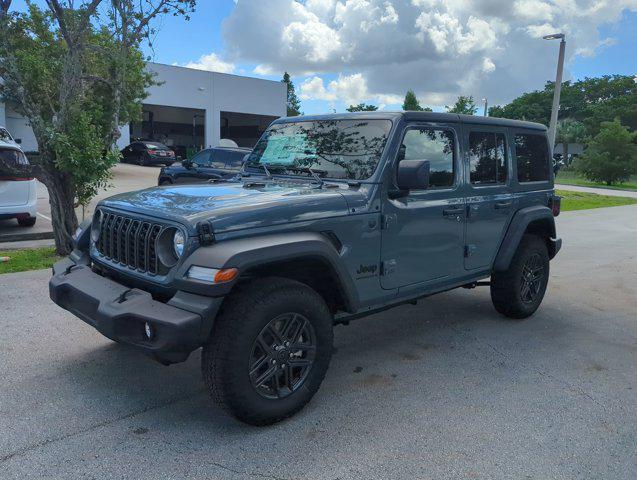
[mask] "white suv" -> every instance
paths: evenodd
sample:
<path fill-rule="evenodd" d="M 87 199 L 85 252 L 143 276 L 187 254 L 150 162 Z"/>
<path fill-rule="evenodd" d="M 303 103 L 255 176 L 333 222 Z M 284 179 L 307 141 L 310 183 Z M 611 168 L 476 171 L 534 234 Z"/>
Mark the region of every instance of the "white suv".
<path fill-rule="evenodd" d="M 18 176 L 11 172 L 6 171 L 0 166 L 0 220 L 5 219 L 16 218 L 20 226 L 32 226 L 36 223 L 37 205 L 37 183 L 34 178 Z M 4 128 L 0 127 L 0 156 L 4 163 L 10 165 L 20 165 L 28 164 L 28 160 L 18 145 Z"/>

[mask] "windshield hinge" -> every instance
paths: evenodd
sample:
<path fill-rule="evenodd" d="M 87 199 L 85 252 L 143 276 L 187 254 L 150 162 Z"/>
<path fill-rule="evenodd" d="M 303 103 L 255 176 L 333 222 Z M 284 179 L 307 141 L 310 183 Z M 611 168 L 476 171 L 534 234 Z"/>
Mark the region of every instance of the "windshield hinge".
<path fill-rule="evenodd" d="M 211 245 L 214 241 L 214 235 L 210 223 L 206 222 L 199 222 L 197 225 L 197 229 L 199 240 L 200 245 Z"/>

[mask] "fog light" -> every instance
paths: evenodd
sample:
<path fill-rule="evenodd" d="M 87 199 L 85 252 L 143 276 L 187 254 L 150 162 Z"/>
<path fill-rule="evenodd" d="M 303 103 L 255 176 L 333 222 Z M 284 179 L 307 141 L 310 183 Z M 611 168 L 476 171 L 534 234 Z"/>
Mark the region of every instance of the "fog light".
<path fill-rule="evenodd" d="M 145 334 L 147 339 L 151 340 L 153 336 L 153 332 L 152 327 L 149 322 L 145 322 L 144 327 Z"/>

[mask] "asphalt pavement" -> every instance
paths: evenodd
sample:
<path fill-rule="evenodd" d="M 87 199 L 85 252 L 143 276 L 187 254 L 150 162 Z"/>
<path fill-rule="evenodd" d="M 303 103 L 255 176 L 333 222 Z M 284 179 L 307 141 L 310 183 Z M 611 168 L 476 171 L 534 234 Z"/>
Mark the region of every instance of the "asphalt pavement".
<path fill-rule="evenodd" d="M 297 416 L 277 425 L 263 428 L 248 427 L 225 415 L 211 403 L 200 379 L 198 352 L 184 364 L 162 367 L 127 347 L 114 344 L 47 299 L 48 271 L 0 275 L 0 479 L 36 478 L 163 479 L 179 478 L 232 479 L 635 479 L 637 462 L 637 205 L 561 214 L 557 227 L 565 246 L 553 263 L 548 295 L 536 315 L 525 321 L 511 321 L 497 315 L 491 305 L 488 289 L 457 290 L 428 298 L 416 306 L 403 306 L 335 329 L 336 351 L 324 383 L 312 402 Z"/>

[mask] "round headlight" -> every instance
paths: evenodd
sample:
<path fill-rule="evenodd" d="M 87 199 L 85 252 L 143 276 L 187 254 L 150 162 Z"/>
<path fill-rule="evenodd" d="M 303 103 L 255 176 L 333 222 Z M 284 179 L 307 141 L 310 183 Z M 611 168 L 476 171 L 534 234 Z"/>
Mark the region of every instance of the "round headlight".
<path fill-rule="evenodd" d="M 185 237 L 183 233 L 179 230 L 177 230 L 174 235 L 173 240 L 173 245 L 174 251 L 176 255 L 178 258 L 182 256 L 185 246 Z"/>
<path fill-rule="evenodd" d="M 102 220 L 102 213 L 99 209 L 94 216 L 91 225 L 91 240 L 96 243 L 100 235 Z"/>

